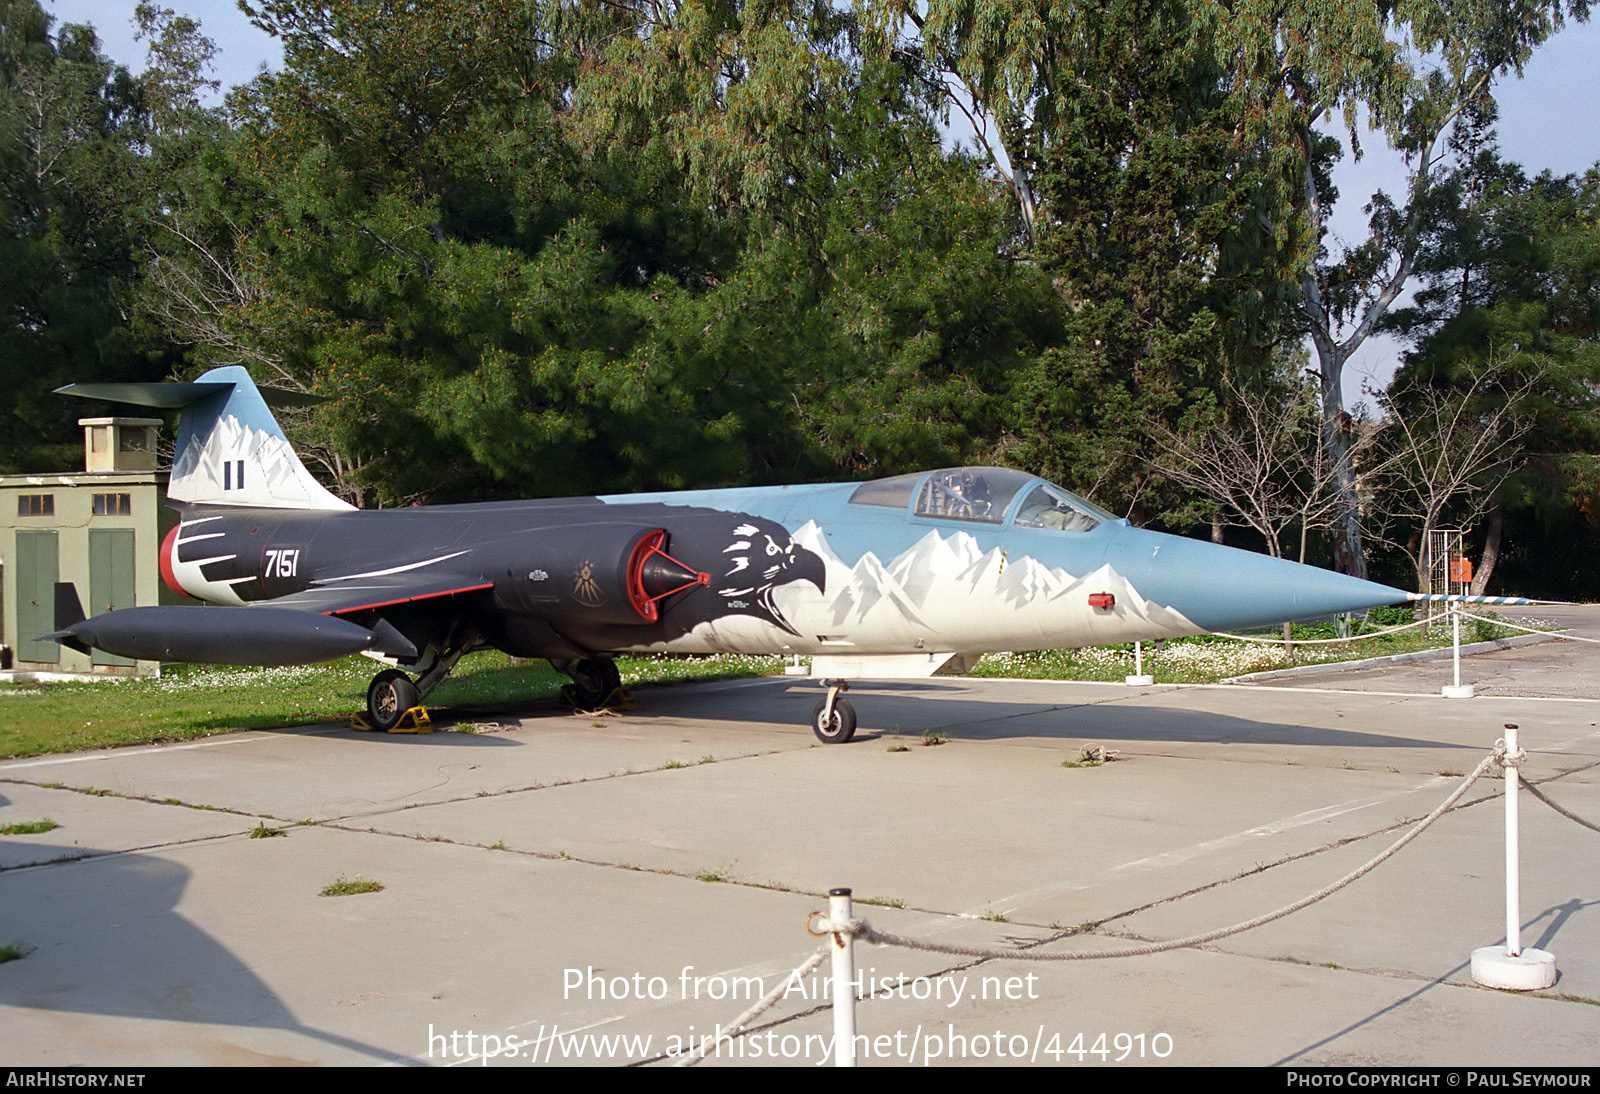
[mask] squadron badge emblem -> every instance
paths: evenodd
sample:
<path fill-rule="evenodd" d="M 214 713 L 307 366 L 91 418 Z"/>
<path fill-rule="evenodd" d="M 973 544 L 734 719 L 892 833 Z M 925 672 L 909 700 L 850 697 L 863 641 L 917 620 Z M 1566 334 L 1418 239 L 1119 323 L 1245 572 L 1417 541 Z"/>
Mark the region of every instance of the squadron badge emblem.
<path fill-rule="evenodd" d="M 586 607 L 598 607 L 605 603 L 606 598 L 594 577 L 594 567 L 592 561 L 586 559 L 574 574 L 573 597 Z"/>

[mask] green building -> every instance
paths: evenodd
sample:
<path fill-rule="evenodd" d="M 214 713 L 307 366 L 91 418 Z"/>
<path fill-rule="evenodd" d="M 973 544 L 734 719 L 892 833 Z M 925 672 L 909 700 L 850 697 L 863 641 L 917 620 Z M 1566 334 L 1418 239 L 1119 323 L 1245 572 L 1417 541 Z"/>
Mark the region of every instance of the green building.
<path fill-rule="evenodd" d="M 157 419 L 115 417 L 80 419 L 85 429 L 85 470 L 80 473 L 0 476 L 0 670 L 22 673 L 158 675 L 158 662 L 138 662 L 97 651 L 85 655 L 39 637 L 55 630 L 55 586 L 58 581 L 75 583 L 85 612 L 91 616 L 115 608 L 177 601 L 159 579 L 159 551 L 162 538 L 177 522 L 177 514 L 164 506 L 167 473 L 157 469 Z"/>

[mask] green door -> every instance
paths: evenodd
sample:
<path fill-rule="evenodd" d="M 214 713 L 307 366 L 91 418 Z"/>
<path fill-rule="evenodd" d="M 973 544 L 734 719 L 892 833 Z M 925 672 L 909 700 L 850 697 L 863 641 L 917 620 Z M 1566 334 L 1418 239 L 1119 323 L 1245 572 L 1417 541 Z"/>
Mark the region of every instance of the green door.
<path fill-rule="evenodd" d="M 87 611 L 90 616 L 135 605 L 135 532 L 131 529 L 90 529 L 89 534 L 90 588 Z M 133 660 L 94 649 L 93 664 L 133 666 Z"/>
<path fill-rule="evenodd" d="M 54 587 L 58 579 L 58 550 L 57 533 L 53 531 L 20 531 L 16 532 L 17 660 L 26 662 L 60 664 L 60 646 L 52 641 L 40 641 L 39 636 L 54 632 Z"/>

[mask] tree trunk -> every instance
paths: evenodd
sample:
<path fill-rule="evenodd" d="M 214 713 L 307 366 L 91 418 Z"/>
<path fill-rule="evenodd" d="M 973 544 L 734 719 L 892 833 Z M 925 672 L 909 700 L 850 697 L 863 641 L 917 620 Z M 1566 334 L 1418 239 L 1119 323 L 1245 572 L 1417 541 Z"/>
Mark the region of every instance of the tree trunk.
<path fill-rule="evenodd" d="M 1497 500 L 1490 510 L 1485 531 L 1485 543 L 1478 567 L 1470 587 L 1471 595 L 1483 596 L 1498 559 L 1502 542 L 1503 528 L 1503 503 Z"/>
<path fill-rule="evenodd" d="M 1324 441 L 1335 468 L 1334 488 L 1338 496 L 1338 508 L 1331 528 L 1336 568 L 1338 572 L 1365 579 L 1367 574 L 1360 524 L 1360 505 L 1350 440 L 1347 430 L 1348 416 L 1343 407 L 1342 373 L 1346 355 L 1341 347 L 1324 338 L 1313 337 L 1321 373 L 1322 401 L 1322 426 Z"/>

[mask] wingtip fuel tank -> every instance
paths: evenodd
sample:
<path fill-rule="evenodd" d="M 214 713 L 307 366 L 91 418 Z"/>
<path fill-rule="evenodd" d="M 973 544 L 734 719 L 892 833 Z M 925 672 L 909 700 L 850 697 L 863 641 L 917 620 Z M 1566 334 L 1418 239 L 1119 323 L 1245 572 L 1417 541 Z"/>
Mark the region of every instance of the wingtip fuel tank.
<path fill-rule="evenodd" d="M 139 660 L 207 663 L 267 667 L 276 667 L 328 661 L 358 653 L 373 653 L 409 661 L 417 656 L 416 647 L 385 622 L 372 629 L 335 617 L 272 607 L 208 608 L 149 606 L 117 610 L 69 624 L 45 638 L 97 648 L 116 655 Z"/>

